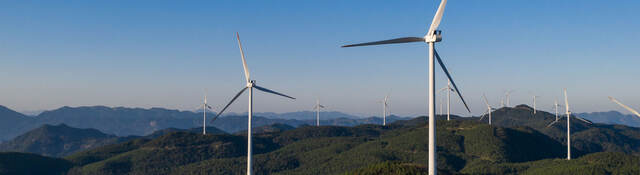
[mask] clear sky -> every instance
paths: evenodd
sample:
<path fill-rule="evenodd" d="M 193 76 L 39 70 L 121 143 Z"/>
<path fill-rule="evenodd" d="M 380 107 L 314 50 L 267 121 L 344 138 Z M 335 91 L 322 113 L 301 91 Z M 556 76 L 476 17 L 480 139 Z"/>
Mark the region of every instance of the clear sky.
<path fill-rule="evenodd" d="M 161 107 L 186 110 L 193 110 L 201 103 L 205 88 L 212 106 L 220 108 L 244 85 L 240 56 L 235 39 L 235 31 L 240 33 L 252 76 L 259 85 L 299 98 L 294 101 L 257 92 L 255 96 L 255 110 L 259 112 L 284 112 L 310 110 L 318 97 L 329 109 L 360 115 L 380 115 L 382 108 L 378 102 L 391 90 L 391 112 L 400 115 L 424 115 L 427 110 L 426 102 L 427 54 L 426 45 L 420 43 L 354 48 L 339 48 L 342 44 L 424 35 L 440 1 L 435 0 L 413 1 L 352 1 L 334 0 L 312 1 L 289 0 L 285 1 L 71 1 L 63 2 L 1 1 L 0 7 L 0 104 L 19 111 L 49 109 L 65 106 L 83 106 L 96 105 L 138 107 Z M 574 0 L 570 1 L 546 0 L 530 1 L 497 0 L 489 1 L 449 0 L 441 26 L 444 40 L 436 46 L 476 116 L 485 110 L 480 96 L 485 93 L 493 105 L 498 105 L 505 90 L 513 89 L 512 104 L 532 103 L 532 95 L 538 95 L 538 107 L 549 111 L 555 98 L 561 100 L 561 88 L 567 88 L 574 113 L 623 109 L 608 101 L 607 96 L 613 96 L 636 109 L 640 108 L 638 56 L 640 35 L 640 2 L 631 0 L 609 1 Z M 246 112 L 246 95 L 229 109 L 233 112 Z M 468 115 L 456 98 L 452 99 L 454 113 Z M 444 74 L 438 69 L 437 88 L 446 85 Z"/>

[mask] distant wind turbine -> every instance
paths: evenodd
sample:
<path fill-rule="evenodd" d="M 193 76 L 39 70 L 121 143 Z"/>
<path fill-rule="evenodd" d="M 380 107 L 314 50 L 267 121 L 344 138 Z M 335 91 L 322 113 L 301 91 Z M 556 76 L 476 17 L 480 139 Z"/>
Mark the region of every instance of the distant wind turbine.
<path fill-rule="evenodd" d="M 446 91 L 447 93 L 447 121 L 451 120 L 450 119 L 450 95 L 452 91 L 455 92 L 455 91 L 451 86 L 451 82 L 449 79 L 447 86 L 441 89 L 440 91 Z M 441 106 L 442 108 L 442 105 Z"/>
<path fill-rule="evenodd" d="M 204 101 L 203 104 L 198 108 L 202 107 L 203 109 L 203 135 L 206 135 L 206 115 L 207 111 L 213 110 L 212 109 L 212 107 L 207 104 L 207 98 L 206 93 L 204 97 Z"/>
<path fill-rule="evenodd" d="M 536 98 L 540 96 L 537 96 L 533 95 L 533 113 L 535 116 L 536 112 Z"/>
<path fill-rule="evenodd" d="M 558 107 L 562 106 L 563 105 L 559 105 L 557 99 L 554 101 L 555 116 L 555 118 L 556 116 L 555 121 L 558 121 L 559 117 L 558 119 Z"/>
<path fill-rule="evenodd" d="M 491 113 L 496 109 L 492 107 L 491 106 L 488 102 L 488 100 L 487 100 L 485 95 L 483 93 L 482 97 L 487 107 L 487 111 L 485 113 L 480 119 L 481 121 L 488 113 L 488 124 L 491 125 L 492 123 L 492 115 Z"/>
<path fill-rule="evenodd" d="M 505 92 L 506 104 L 507 107 L 510 107 L 510 98 L 511 94 L 513 91 L 514 90 L 509 90 Z"/>
<path fill-rule="evenodd" d="M 320 124 L 320 119 L 319 121 L 320 116 L 319 113 L 320 115 L 320 110 L 321 108 L 325 108 L 325 106 L 321 105 L 319 101 L 319 99 L 317 99 L 316 106 L 315 104 L 313 109 L 316 110 L 316 126 L 319 126 Z"/>
<path fill-rule="evenodd" d="M 623 104 L 614 98 L 612 97 L 608 97 L 610 100 L 624 108 L 631 112 L 637 116 L 640 117 L 640 113 L 639 113 L 635 110 Z"/>
<path fill-rule="evenodd" d="M 364 43 L 341 46 L 344 47 L 349 47 L 373 45 L 418 42 L 424 42 L 428 43 L 429 48 L 428 73 L 429 71 L 428 80 L 428 97 L 429 135 L 429 139 L 428 143 L 429 147 L 428 160 L 428 175 L 434 175 L 437 173 L 436 164 L 436 137 L 435 96 L 435 73 L 434 56 L 438 61 L 438 62 L 452 84 L 468 111 L 471 112 L 467 105 L 445 66 L 440 57 L 435 49 L 435 43 L 442 40 L 441 30 L 437 30 L 442 18 L 447 1 L 448 0 L 442 0 L 434 17 L 429 29 L 424 37 L 407 37 L 388 40 Z"/>
<path fill-rule="evenodd" d="M 257 85 L 255 80 L 251 80 L 249 70 L 245 58 L 241 43 L 239 38 L 239 34 L 236 33 L 238 43 L 240 50 L 246 81 L 246 86 L 240 92 L 236 94 L 228 104 L 216 115 L 212 121 L 216 119 L 236 100 L 245 90 L 249 89 L 248 110 L 248 131 L 247 140 L 248 138 L 247 147 L 247 175 L 253 175 L 252 164 L 252 116 L 253 102 L 252 104 L 253 96 L 253 88 L 265 92 L 281 96 L 292 99 L 296 99 L 295 98 L 279 93 Z"/>
<path fill-rule="evenodd" d="M 569 106 L 566 88 L 564 90 L 565 101 L 565 105 L 567 122 L 567 160 L 571 160 L 571 151 L 570 128 L 570 124 L 571 112 Z M 591 124 L 593 123 L 585 119 L 575 116 L 574 117 L 586 123 Z M 551 123 L 546 127 L 549 127 L 558 122 L 556 121 L 555 121 Z"/>
<path fill-rule="evenodd" d="M 387 114 L 389 114 L 390 113 L 388 109 L 389 105 L 388 101 L 390 97 L 390 91 L 389 94 L 384 97 L 383 101 L 381 101 L 383 105 L 383 126 L 386 126 L 386 118 Z"/>

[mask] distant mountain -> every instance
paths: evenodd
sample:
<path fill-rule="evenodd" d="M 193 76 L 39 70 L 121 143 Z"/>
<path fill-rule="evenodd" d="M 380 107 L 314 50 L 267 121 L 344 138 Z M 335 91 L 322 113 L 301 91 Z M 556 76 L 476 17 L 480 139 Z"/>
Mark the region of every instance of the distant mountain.
<path fill-rule="evenodd" d="M 98 106 L 76 107 L 63 107 L 49 111 L 45 111 L 34 117 L 27 116 L 0 106 L 0 142 L 9 140 L 30 130 L 45 124 L 53 125 L 64 124 L 76 128 L 95 128 L 105 133 L 115 135 L 121 137 L 133 135 L 138 136 L 143 136 L 148 135 L 160 130 L 169 128 L 182 129 L 190 129 L 198 126 L 202 126 L 202 113 L 155 108 L 146 109 L 138 108 L 113 107 Z M 295 127 L 302 125 L 315 125 L 315 113 L 308 111 L 278 114 L 274 113 L 258 113 L 254 115 L 253 126 L 257 127 L 266 126 L 278 123 L 289 125 Z M 321 112 L 321 125 L 352 126 L 363 124 L 382 124 L 382 119 L 373 117 L 364 118 L 338 112 Z M 224 115 L 214 122 L 207 121 L 207 126 L 214 126 L 223 130 L 228 133 L 233 133 L 247 129 L 246 123 L 247 119 L 246 115 Z M 392 122 L 397 120 L 408 119 L 395 116 L 388 116 L 388 122 Z M 209 117 L 215 115 L 215 113 L 208 113 Z"/>
<path fill-rule="evenodd" d="M 0 141 L 5 141 L 10 139 L 33 128 L 33 127 L 37 127 L 35 123 L 35 118 L 27 116 L 12 110 L 4 106 L 0 106 Z"/>
<path fill-rule="evenodd" d="M 35 153 L 47 156 L 52 156 L 56 157 L 65 156 L 78 151 L 94 148 L 96 147 L 120 142 L 124 140 L 113 135 L 105 134 L 95 129 L 83 129 L 73 128 L 63 124 L 54 126 L 52 125 L 44 125 L 19 136 L 12 140 L 0 144 L 0 151 L 11 151 Z"/>
<path fill-rule="evenodd" d="M 610 124 L 615 124 L 626 125 L 634 127 L 640 127 L 640 117 L 633 115 L 626 115 L 616 111 L 610 111 L 606 112 L 599 112 L 583 113 L 579 113 L 575 115 L 592 121 L 597 123 Z"/>
<path fill-rule="evenodd" d="M 273 119 L 284 119 L 307 120 L 315 120 L 316 118 L 316 112 L 314 111 L 300 111 L 298 112 L 276 113 L 269 112 L 259 113 L 254 113 L 254 115 Z M 321 111 L 320 114 L 322 120 L 335 119 L 340 118 L 355 119 L 359 119 L 363 117 L 360 117 L 340 112 L 334 111 Z M 246 113 L 242 114 L 246 116 Z"/>

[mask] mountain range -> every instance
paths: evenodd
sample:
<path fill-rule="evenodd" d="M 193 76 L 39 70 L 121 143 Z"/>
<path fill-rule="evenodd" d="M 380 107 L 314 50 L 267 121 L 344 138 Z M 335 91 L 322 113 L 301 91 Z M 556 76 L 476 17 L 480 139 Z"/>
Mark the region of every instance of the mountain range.
<path fill-rule="evenodd" d="M 639 129 L 622 125 L 588 124 L 572 119 L 573 161 L 564 160 L 566 150 L 564 125 L 558 125 L 547 128 L 547 124 L 555 120 L 555 115 L 538 110 L 535 116 L 528 105 L 498 109 L 493 114 L 493 125 L 488 125 L 485 118 L 454 116 L 451 122 L 438 115 L 437 135 L 438 165 L 439 174 L 640 174 L 640 154 Z M 255 174 L 426 174 L 427 136 L 428 126 L 426 117 L 418 117 L 410 120 L 401 120 L 385 126 L 367 124 L 350 127 L 346 126 L 311 126 L 305 125 L 295 128 L 274 125 L 276 129 L 254 134 Z M 43 165 L 24 160 L 12 163 L 46 166 L 53 164 L 67 165 L 62 172 L 70 174 L 241 174 L 245 172 L 246 150 L 246 136 L 242 134 L 213 134 L 203 135 L 198 132 L 167 132 L 159 137 L 142 137 L 81 151 L 60 159 L 50 159 L 56 162 Z M 10 159 L 0 153 L 0 168 L 3 160 Z M 20 171 L 8 169 L 13 172 Z"/>
<path fill-rule="evenodd" d="M 132 135 L 143 136 L 151 134 L 156 131 L 168 128 L 187 129 L 202 126 L 202 113 L 166 109 L 162 108 L 152 108 L 148 109 L 117 107 L 114 108 L 102 106 L 80 107 L 64 107 L 49 111 L 45 111 L 36 116 L 28 116 L 14 111 L 3 106 L 0 106 L 0 142 L 9 140 L 28 131 L 46 124 L 53 125 L 64 124 L 76 128 L 93 128 L 105 133 L 122 137 Z M 255 115 L 254 120 L 254 126 L 265 126 L 278 123 L 285 124 L 296 127 L 302 125 L 310 125 L 315 124 L 315 114 L 307 111 L 278 114 L 272 113 L 263 113 L 266 117 L 259 115 Z M 376 117 L 362 118 L 338 112 L 321 112 L 321 125 L 329 125 L 352 126 L 368 123 L 382 123 L 381 119 Z M 212 123 L 208 121 L 207 126 L 214 126 L 230 133 L 246 130 L 246 115 L 225 115 Z M 394 116 L 388 116 L 388 122 L 406 118 Z M 213 116 L 215 113 L 209 113 L 208 116 Z"/>

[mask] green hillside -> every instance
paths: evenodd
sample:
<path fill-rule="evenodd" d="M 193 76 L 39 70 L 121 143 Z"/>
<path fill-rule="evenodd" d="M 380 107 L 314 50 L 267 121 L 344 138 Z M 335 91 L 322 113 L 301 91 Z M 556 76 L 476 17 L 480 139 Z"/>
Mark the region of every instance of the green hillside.
<path fill-rule="evenodd" d="M 313 127 L 309 126 L 283 132 L 258 134 L 254 140 L 255 144 L 254 148 L 257 174 L 339 174 L 354 171 L 358 169 L 387 162 L 426 165 L 427 145 L 427 127 L 422 124 L 411 126 L 397 124 L 384 127 L 377 125 L 363 125 L 355 127 L 341 127 L 329 126 Z M 246 152 L 246 137 L 229 135 L 203 135 L 184 132 L 176 132 L 151 140 L 141 139 L 82 152 L 66 158 L 79 165 L 72 169 L 69 174 L 118 174 L 122 173 L 145 174 L 235 174 L 245 172 Z M 517 129 L 493 127 L 474 121 L 441 121 L 438 126 L 438 159 L 442 172 L 457 172 L 470 165 L 488 162 L 493 163 L 522 162 L 562 157 L 564 149 L 560 143 L 534 130 L 526 128 Z M 414 120 L 425 120 L 418 118 Z"/>

